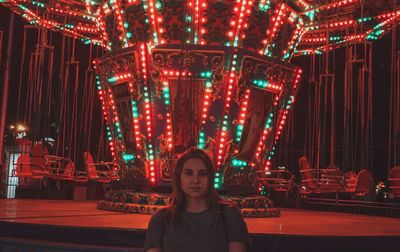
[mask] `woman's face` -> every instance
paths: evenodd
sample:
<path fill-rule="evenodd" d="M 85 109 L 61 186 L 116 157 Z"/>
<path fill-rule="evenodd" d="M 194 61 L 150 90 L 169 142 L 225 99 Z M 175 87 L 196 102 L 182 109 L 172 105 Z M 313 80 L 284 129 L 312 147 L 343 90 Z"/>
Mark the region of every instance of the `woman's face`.
<path fill-rule="evenodd" d="M 184 193 L 187 198 L 191 198 L 198 199 L 206 197 L 207 192 L 209 184 L 209 177 L 207 168 L 202 160 L 197 158 L 191 158 L 184 163 L 182 171 L 180 176 L 181 186 Z"/>

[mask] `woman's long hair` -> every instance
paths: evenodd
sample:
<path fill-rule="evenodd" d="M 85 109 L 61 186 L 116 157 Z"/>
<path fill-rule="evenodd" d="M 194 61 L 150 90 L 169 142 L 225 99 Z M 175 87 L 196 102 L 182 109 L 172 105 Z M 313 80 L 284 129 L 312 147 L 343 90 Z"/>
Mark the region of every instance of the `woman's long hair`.
<path fill-rule="evenodd" d="M 167 209 L 167 216 L 166 221 L 169 223 L 175 223 L 179 222 L 179 213 L 183 211 L 185 207 L 186 203 L 186 197 L 182 189 L 180 177 L 183 169 L 184 164 L 190 159 L 195 158 L 202 160 L 205 165 L 207 169 L 208 183 L 208 187 L 206 195 L 208 202 L 210 206 L 215 206 L 219 204 L 229 204 L 228 202 L 221 199 L 218 195 L 213 185 L 214 185 L 215 170 L 214 165 L 211 159 L 206 152 L 196 147 L 192 147 L 183 153 L 178 160 L 174 169 L 172 181 L 172 185 L 173 191 L 171 197 L 170 203 Z"/>

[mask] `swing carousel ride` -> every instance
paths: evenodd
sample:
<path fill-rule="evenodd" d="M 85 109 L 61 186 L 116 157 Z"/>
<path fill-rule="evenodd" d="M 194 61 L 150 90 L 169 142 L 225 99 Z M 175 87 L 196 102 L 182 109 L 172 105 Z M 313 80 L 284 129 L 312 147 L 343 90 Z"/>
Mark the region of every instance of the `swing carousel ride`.
<path fill-rule="evenodd" d="M 217 171 L 214 187 L 227 191 L 244 191 L 248 188 L 258 188 L 260 179 L 270 170 L 274 149 L 294 104 L 302 73 L 302 69 L 290 63 L 294 57 L 306 55 L 318 55 L 352 44 L 369 43 L 382 37 L 400 20 L 400 10 L 394 1 L 360 0 L 295 0 L 291 1 L 269 0 L 237 0 L 231 1 L 209 0 L 166 1 L 162 0 L 107 0 L 68 1 L 58 0 L 48 1 L 0 0 L 0 4 L 20 15 L 28 22 L 45 30 L 59 31 L 68 36 L 103 49 L 107 53 L 91 62 L 95 71 L 94 78 L 106 127 L 107 143 L 113 160 L 110 172 L 105 174 L 105 181 L 130 179 L 131 183 L 156 187 L 170 185 L 172 166 L 181 153 L 190 146 L 197 146 L 207 151 L 214 161 Z M 87 152 L 85 160 L 93 161 Z"/>

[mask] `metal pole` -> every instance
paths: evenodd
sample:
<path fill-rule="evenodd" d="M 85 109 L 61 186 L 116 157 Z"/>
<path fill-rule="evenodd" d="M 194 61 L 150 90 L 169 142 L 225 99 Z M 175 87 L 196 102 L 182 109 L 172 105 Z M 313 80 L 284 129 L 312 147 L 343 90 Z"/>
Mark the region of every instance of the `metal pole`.
<path fill-rule="evenodd" d="M 1 70 L 1 65 L 2 51 L 2 45 L 3 35 L 3 31 L 0 31 L 0 72 Z"/>
<path fill-rule="evenodd" d="M 1 111 L 0 116 L 1 114 L 0 127 L 0 165 L 1 169 L 0 171 L 3 171 L 3 151 L 5 126 L 7 109 L 8 93 L 9 82 L 10 68 L 11 61 L 12 45 L 13 36 L 14 20 L 14 15 L 11 11 L 9 22 L 9 29 L 8 44 L 6 56 L 5 69 L 3 81 L 3 87 L 2 94 L 3 94 L 1 106 Z"/>

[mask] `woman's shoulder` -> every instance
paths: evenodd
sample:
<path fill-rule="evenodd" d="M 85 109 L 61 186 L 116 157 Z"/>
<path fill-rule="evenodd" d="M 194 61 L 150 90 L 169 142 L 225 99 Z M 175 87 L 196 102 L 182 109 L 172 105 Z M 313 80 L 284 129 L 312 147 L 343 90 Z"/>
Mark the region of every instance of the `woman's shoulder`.
<path fill-rule="evenodd" d="M 150 223 L 156 224 L 159 223 L 163 223 L 167 215 L 167 208 L 163 208 L 159 209 L 152 217 L 151 216 Z"/>
<path fill-rule="evenodd" d="M 232 202 L 228 202 L 220 205 L 222 207 L 224 214 L 228 220 L 241 219 L 242 217 L 241 215 L 241 211 L 238 206 L 237 206 Z"/>

